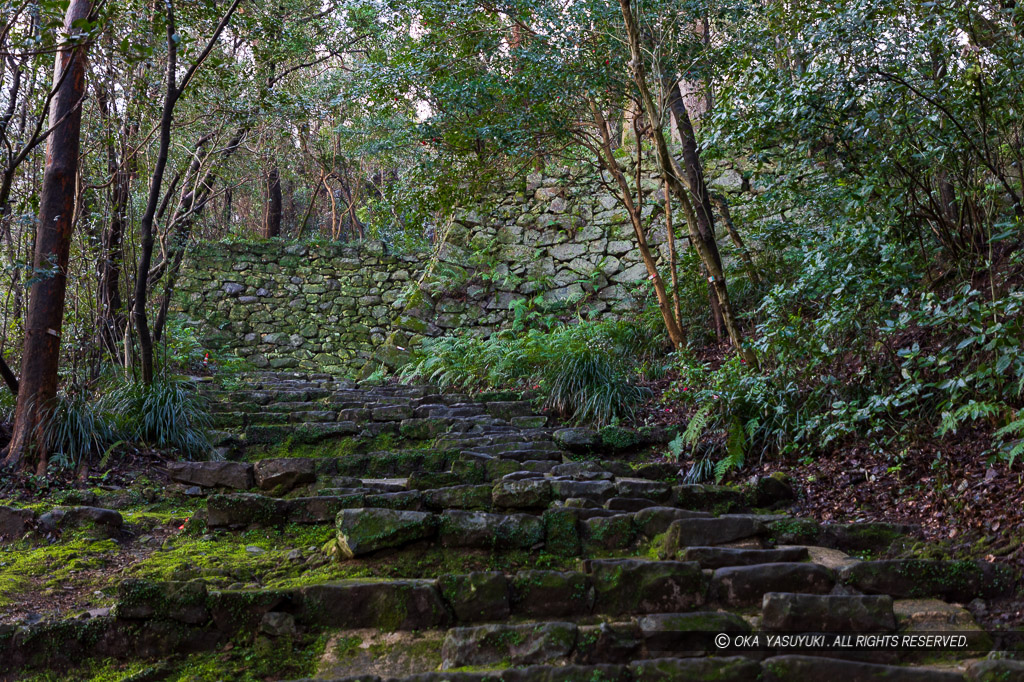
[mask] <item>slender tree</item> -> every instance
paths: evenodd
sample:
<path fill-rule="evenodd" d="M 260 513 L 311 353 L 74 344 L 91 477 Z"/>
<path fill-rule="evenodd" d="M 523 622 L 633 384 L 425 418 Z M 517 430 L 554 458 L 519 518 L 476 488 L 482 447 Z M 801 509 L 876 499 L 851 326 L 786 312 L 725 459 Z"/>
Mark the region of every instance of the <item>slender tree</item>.
<path fill-rule="evenodd" d="M 166 37 L 168 50 L 165 92 L 159 127 L 159 138 L 157 159 L 152 172 L 146 208 L 140 222 L 140 254 L 137 262 L 133 309 L 133 319 L 139 338 L 139 346 L 142 368 L 142 378 L 145 383 L 152 383 L 154 376 L 153 338 L 150 330 L 146 307 L 149 289 L 149 274 L 154 248 L 154 223 L 157 215 L 171 140 L 171 132 L 175 106 L 199 68 L 208 57 L 241 1 L 234 0 L 222 17 L 209 41 L 178 83 L 177 78 L 177 65 L 178 47 L 181 39 L 176 29 L 173 1 L 167 0 L 165 7 L 166 13 Z"/>

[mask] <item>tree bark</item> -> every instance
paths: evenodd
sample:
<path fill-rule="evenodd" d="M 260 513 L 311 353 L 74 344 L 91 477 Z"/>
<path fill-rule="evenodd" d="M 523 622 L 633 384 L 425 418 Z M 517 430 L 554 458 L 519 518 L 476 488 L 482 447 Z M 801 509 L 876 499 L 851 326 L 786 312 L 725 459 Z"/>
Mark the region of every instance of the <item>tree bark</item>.
<path fill-rule="evenodd" d="M 674 348 L 681 349 L 685 344 L 685 339 L 675 317 L 674 311 L 663 281 L 649 247 L 641 219 L 641 207 L 635 203 L 623 171 L 614 157 L 611 133 L 606 119 L 595 102 L 591 99 L 590 104 L 592 116 L 600 134 L 601 142 L 598 159 L 601 166 L 610 172 L 619 189 L 619 197 L 629 216 L 636 237 L 639 250 L 650 280 L 654 288 L 659 307 L 665 327 Z"/>
<path fill-rule="evenodd" d="M 4 464 L 26 468 L 34 463 L 38 474 L 45 474 L 48 463 L 46 431 L 57 393 L 59 355 L 76 193 L 76 178 L 80 145 L 81 105 L 85 92 L 86 44 L 67 44 L 56 54 L 54 80 L 60 86 L 50 103 L 49 120 L 53 130 L 48 140 L 35 243 L 33 283 L 30 289 L 20 383 L 12 437 Z M 86 20 L 91 12 L 92 0 L 71 0 L 65 15 L 64 30 L 67 37 L 79 30 L 73 23 Z"/>
<path fill-rule="evenodd" d="M 153 227 L 159 202 L 163 178 L 166 169 L 174 107 L 176 103 L 198 69 L 212 50 L 241 0 L 235 0 L 223 15 L 211 38 L 182 79 L 180 85 L 176 84 L 177 48 L 180 38 L 176 32 L 172 0 L 165 2 L 168 55 L 166 89 L 159 127 L 160 132 L 158 154 L 151 177 L 147 205 L 140 223 L 140 253 L 136 271 L 136 280 L 133 299 L 133 319 L 139 339 L 139 346 L 143 383 L 151 384 L 154 377 L 153 337 L 150 330 L 146 307 L 149 287 L 149 272 L 152 261 L 154 241 Z"/>
<path fill-rule="evenodd" d="M 691 239 L 708 272 L 708 279 L 717 297 L 722 319 L 736 352 L 749 364 L 756 366 L 756 356 L 753 351 L 743 346 L 743 337 L 729 299 L 723 267 L 715 238 L 710 196 L 705 182 L 696 140 L 687 110 L 677 87 L 669 88 L 668 101 L 679 128 L 685 172 L 669 153 L 662 126 L 660 111 L 653 99 L 645 76 L 644 57 L 640 44 L 640 31 L 630 5 L 631 0 L 619 0 L 626 28 L 631 55 L 630 66 L 634 83 L 639 91 L 642 104 L 650 123 L 663 179 L 678 198 L 686 216 Z"/>
<path fill-rule="evenodd" d="M 279 168 L 275 163 L 267 177 L 267 207 L 263 233 L 264 238 L 273 238 L 280 236 L 283 211 L 283 202 Z"/>
<path fill-rule="evenodd" d="M 5 360 L 0 355 L 0 372 L 4 381 L 8 388 L 15 397 L 18 395 L 19 389 L 19 384 L 16 377 Z"/>

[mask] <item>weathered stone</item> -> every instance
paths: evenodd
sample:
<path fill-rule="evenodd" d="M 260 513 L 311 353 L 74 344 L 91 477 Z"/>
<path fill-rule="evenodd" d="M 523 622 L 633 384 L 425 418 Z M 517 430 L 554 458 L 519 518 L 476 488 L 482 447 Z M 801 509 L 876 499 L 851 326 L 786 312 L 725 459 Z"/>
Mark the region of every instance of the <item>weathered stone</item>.
<path fill-rule="evenodd" d="M 438 579 L 438 586 L 442 596 L 449 605 L 459 622 L 471 622 L 503 620 L 510 615 L 510 597 L 508 581 L 502 572 L 472 572 L 467 574 L 444 575 Z"/>
<path fill-rule="evenodd" d="M 75 528 L 90 528 L 105 536 L 114 536 L 122 530 L 123 520 L 121 513 L 113 510 L 94 507 L 83 506 L 81 507 L 58 507 L 38 516 L 36 524 L 40 531 L 50 533 Z"/>
<path fill-rule="evenodd" d="M 768 682 L 820 682 L 824 680 L 841 680 L 845 682 L 875 682 L 879 680 L 891 680 L 895 682 L 963 682 L 963 674 L 927 668 L 911 668 L 877 664 L 815 656 L 783 655 L 768 659 L 763 663 L 764 679 Z"/>
<path fill-rule="evenodd" d="M 350 558 L 370 553 L 384 548 L 399 547 L 412 542 L 432 537 L 436 531 L 437 521 L 436 516 L 431 513 L 374 508 L 346 509 L 338 513 L 337 520 L 339 548 L 344 556 Z"/>
<path fill-rule="evenodd" d="M 545 551 L 552 554 L 565 557 L 578 556 L 581 550 L 581 541 L 578 528 L 578 512 L 575 508 L 563 507 L 556 507 L 546 510 L 542 516 L 542 520 L 544 527 L 544 535 Z"/>
<path fill-rule="evenodd" d="M 622 549 L 632 546 L 636 537 L 636 528 L 632 514 L 617 514 L 612 516 L 590 518 L 580 521 L 581 539 L 585 547 L 592 551 Z"/>
<path fill-rule="evenodd" d="M 559 447 L 570 452 L 582 454 L 588 453 L 595 449 L 599 444 L 600 440 L 596 432 L 590 429 L 582 428 L 564 428 L 556 431 L 552 434 L 552 438 Z"/>
<path fill-rule="evenodd" d="M 840 580 L 863 592 L 871 594 L 887 594 L 897 598 L 934 596 L 957 602 L 967 602 L 977 597 L 990 598 L 1012 594 L 1017 582 L 1015 572 L 1007 566 L 980 561 L 971 561 L 908 559 L 902 560 L 868 561 L 858 563 L 840 570 Z"/>
<path fill-rule="evenodd" d="M 672 500 L 674 505 L 682 508 L 698 510 L 708 510 L 720 513 L 739 510 L 745 507 L 747 502 L 746 497 L 742 491 L 732 487 L 694 484 L 674 486 Z"/>
<path fill-rule="evenodd" d="M 292 637 L 297 634 L 297 630 L 293 614 L 282 612 L 268 612 L 263 615 L 260 626 L 260 633 L 273 637 Z"/>
<path fill-rule="evenodd" d="M 450 615 L 434 582 L 427 580 L 394 580 L 382 582 L 348 581 L 306 586 L 290 592 L 291 599 L 299 604 L 299 615 L 303 622 L 324 627 L 337 628 L 376 628 L 384 630 L 419 630 L 447 626 L 450 622 Z"/>
<path fill-rule="evenodd" d="M 894 631 L 896 627 L 892 598 L 886 595 L 853 595 L 818 595 L 771 592 L 764 594 L 762 609 L 762 628 L 768 630 L 814 632 L 871 632 Z"/>
<path fill-rule="evenodd" d="M 764 525 L 752 517 L 740 516 L 731 517 L 726 516 L 715 518 L 693 518 L 674 521 L 669 525 L 664 542 L 664 552 L 666 557 L 674 557 L 682 550 L 690 546 L 710 546 L 723 544 L 764 534 L 768 531 Z"/>
<path fill-rule="evenodd" d="M 511 579 L 512 611 L 515 615 L 536 618 L 564 617 L 589 615 L 593 607 L 594 595 L 590 582 L 586 575 L 576 572 L 566 572 L 532 570 L 518 572 Z"/>
<path fill-rule="evenodd" d="M 399 421 L 408 420 L 414 418 L 413 407 L 406 405 L 389 405 L 380 407 L 373 407 L 371 410 L 372 419 L 376 421 Z"/>
<path fill-rule="evenodd" d="M 637 498 L 613 497 L 606 502 L 604 506 L 609 510 L 621 513 L 634 513 L 657 505 L 658 503 L 646 498 Z"/>
<path fill-rule="evenodd" d="M 764 476 L 756 478 L 751 485 L 751 494 L 753 506 L 760 507 L 769 507 L 781 503 L 789 502 L 795 499 L 795 493 L 789 481 L 783 475 L 775 475 L 771 476 Z"/>
<path fill-rule="evenodd" d="M 568 462 L 554 466 L 551 471 L 552 475 L 556 477 L 570 477 L 578 481 L 605 481 L 613 478 L 613 474 L 605 469 L 599 464 L 595 462 L 584 461 L 582 462 Z"/>
<path fill-rule="evenodd" d="M 584 562 L 585 571 L 590 575 L 595 591 L 595 611 L 604 614 L 617 615 L 635 613 L 662 613 L 686 611 L 704 604 L 707 585 L 706 580 L 698 564 L 691 562 L 661 561 L 647 561 L 631 559 L 615 560 L 589 560 Z"/>
<path fill-rule="evenodd" d="M 551 483 L 543 479 L 509 480 L 505 479 L 498 482 L 494 485 L 492 493 L 492 501 L 495 507 L 525 509 L 546 507 L 552 499 Z"/>
<path fill-rule="evenodd" d="M 766 592 L 791 592 L 815 594 L 825 594 L 831 591 L 835 581 L 832 571 L 820 565 L 804 563 L 773 563 L 750 566 L 726 567 L 715 570 L 713 578 L 712 590 L 720 602 L 732 606 L 740 606 L 760 604 Z"/>
<path fill-rule="evenodd" d="M 672 523 L 676 521 L 697 518 L 710 518 L 710 513 L 678 509 L 671 507 L 649 506 L 635 513 L 634 521 L 641 536 L 649 539 L 666 532 Z"/>
<path fill-rule="evenodd" d="M 206 487 L 225 487 L 245 490 L 253 487 L 253 465 L 248 463 L 221 461 L 215 461 L 195 462 L 184 461 L 169 463 L 167 467 L 169 476 L 172 480 L 188 484 Z"/>
<path fill-rule="evenodd" d="M 446 509 L 485 510 L 490 508 L 492 497 L 492 487 L 488 485 L 458 485 L 425 490 L 422 494 L 424 504 L 428 509 L 442 511 Z"/>
<path fill-rule="evenodd" d="M 652 614 L 638 619 L 638 623 L 644 637 L 648 654 L 651 658 L 697 656 L 713 653 L 717 650 L 712 637 L 718 633 L 749 633 L 752 627 L 740 616 L 726 612 L 705 611 L 686 613 Z"/>
<path fill-rule="evenodd" d="M 286 491 L 298 486 L 316 481 L 315 463 L 312 459 L 292 458 L 262 459 L 254 465 L 254 480 L 259 489 L 268 491 L 275 490 Z"/>
<path fill-rule="evenodd" d="M 809 556 L 807 547 L 789 547 L 773 549 L 743 549 L 720 547 L 688 547 L 680 553 L 680 559 L 686 561 L 697 561 L 704 569 L 713 569 L 730 566 L 746 566 L 766 563 L 799 562 L 807 560 Z"/>
<path fill-rule="evenodd" d="M 629 665 L 635 682 L 664 682 L 670 680 L 693 682 L 750 682 L 761 679 L 761 667 L 757 662 L 743 657 L 724 657 L 722 658 L 668 658 L 640 661 Z M 818 682 L 829 678 L 819 678 Z"/>
<path fill-rule="evenodd" d="M 630 498 L 644 498 L 660 502 L 665 502 L 669 500 L 671 496 L 671 488 L 666 484 L 644 480 L 632 479 L 627 478 L 625 479 L 619 479 L 616 484 L 619 496 Z"/>
<path fill-rule="evenodd" d="M 447 511 L 440 515 L 440 540 L 444 546 L 497 549 L 501 550 L 516 549 L 528 549 L 543 542 L 544 538 L 544 527 L 540 518 L 526 514 L 495 514 L 467 511 Z"/>
<path fill-rule="evenodd" d="M 27 533 L 33 526 L 35 518 L 35 514 L 32 510 L 15 508 L 4 506 L 0 506 L 0 542 L 7 541 L 13 541 L 19 539 Z"/>
<path fill-rule="evenodd" d="M 576 664 L 593 664 L 603 662 L 627 663 L 642 657 L 643 637 L 639 628 L 634 622 L 612 623 L 603 622 L 598 625 L 579 625 L 576 646 L 571 659 Z M 623 665 L 623 671 L 614 673 L 622 677 L 600 677 L 602 681 L 620 679 L 631 682 L 632 678 Z M 591 678 L 584 678 L 580 682 L 585 682 Z"/>
<path fill-rule="evenodd" d="M 568 656 L 575 644 L 577 633 L 577 625 L 570 623 L 551 622 L 535 625 L 487 625 L 463 628 L 455 628 L 449 631 L 442 648 L 442 669 L 468 666 L 488 666 L 504 661 L 517 665 L 553 661 Z"/>
<path fill-rule="evenodd" d="M 211 528 L 226 527 L 240 527 L 252 524 L 265 525 L 280 525 L 286 522 L 289 515 L 290 501 L 248 493 L 226 495 L 212 495 L 207 498 L 207 523 Z"/>
<path fill-rule="evenodd" d="M 897 541 L 913 531 L 912 527 L 900 524 L 893 524 L 881 522 L 865 522 L 867 523 L 827 524 L 821 526 L 818 541 L 823 546 L 832 547 L 846 551 L 858 552 L 862 551 L 883 552 L 887 550 Z"/>
<path fill-rule="evenodd" d="M 973 682 L 1024 682 L 1024 661 L 1008 659 L 989 659 L 974 662 L 967 668 L 967 679 Z"/>
<path fill-rule="evenodd" d="M 562 480 L 553 480 L 550 484 L 553 496 L 560 499 L 575 498 L 590 499 L 603 504 L 616 493 L 616 486 L 611 482 L 606 480 L 590 481 Z"/>
<path fill-rule="evenodd" d="M 178 581 L 158 582 L 136 579 L 126 579 L 118 585 L 117 617 L 130 620 L 142 620 L 154 618 L 164 618 L 195 625 L 202 624 L 210 620 L 211 614 L 207 606 L 207 589 L 204 581 L 198 580 L 183 582 Z"/>

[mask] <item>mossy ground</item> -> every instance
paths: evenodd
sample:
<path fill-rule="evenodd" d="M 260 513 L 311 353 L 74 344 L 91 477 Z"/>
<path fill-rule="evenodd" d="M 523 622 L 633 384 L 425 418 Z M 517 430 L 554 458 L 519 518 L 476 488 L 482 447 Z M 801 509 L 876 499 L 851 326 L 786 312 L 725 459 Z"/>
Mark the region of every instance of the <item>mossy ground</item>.
<path fill-rule="evenodd" d="M 47 594 L 75 585 L 81 588 L 92 587 L 102 592 L 107 586 L 106 581 L 97 572 L 115 559 L 120 549 L 115 540 L 93 538 L 84 532 L 55 544 L 31 544 L 26 541 L 0 546 L 0 608 L 16 604 L 24 593 L 31 590 Z"/>
<path fill-rule="evenodd" d="M 165 682 L 221 682 L 227 680 L 242 682 L 261 682 L 272 679 L 287 679 L 311 676 L 315 671 L 317 663 L 323 654 L 328 638 L 325 633 L 310 633 L 291 640 L 260 637 L 252 641 L 241 640 L 227 644 L 216 651 L 182 656 L 174 656 L 161 661 L 88 661 L 71 670 L 47 671 L 26 674 L 20 679 L 26 682 L 138 682 L 158 679 Z"/>

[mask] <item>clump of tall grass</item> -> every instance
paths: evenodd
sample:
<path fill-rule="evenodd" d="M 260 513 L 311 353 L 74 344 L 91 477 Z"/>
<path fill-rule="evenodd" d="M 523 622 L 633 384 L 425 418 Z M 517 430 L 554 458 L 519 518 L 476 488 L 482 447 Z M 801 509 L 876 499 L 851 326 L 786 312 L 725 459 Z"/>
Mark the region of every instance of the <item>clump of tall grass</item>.
<path fill-rule="evenodd" d="M 80 390 L 59 395 L 52 409 L 45 433 L 53 467 L 74 468 L 96 456 L 110 454 L 120 442 L 174 450 L 189 458 L 208 456 L 212 448 L 206 434 L 210 424 L 206 402 L 184 381 L 159 378 L 149 386 L 138 382 L 119 382 L 107 387 L 102 396 Z"/>
<path fill-rule="evenodd" d="M 138 382 L 124 383 L 108 393 L 101 402 L 102 408 L 113 424 L 114 430 L 122 440 L 140 443 L 159 448 L 168 448 L 177 450 L 189 457 L 207 455 L 212 448 L 205 432 L 210 426 L 207 406 L 203 400 L 187 382 L 171 379 L 159 378 L 149 385 Z"/>
<path fill-rule="evenodd" d="M 506 330 L 485 339 L 469 336 L 449 336 L 426 341 L 401 373 L 404 380 L 425 380 L 444 388 L 471 390 L 515 388 L 535 388 L 545 395 L 545 406 L 565 417 L 602 425 L 630 417 L 651 392 L 638 384 L 639 368 L 651 366 L 651 359 L 661 354 L 663 340 L 656 328 L 638 322 L 602 321 L 560 325 L 546 331 L 535 329 L 522 332 Z"/>

